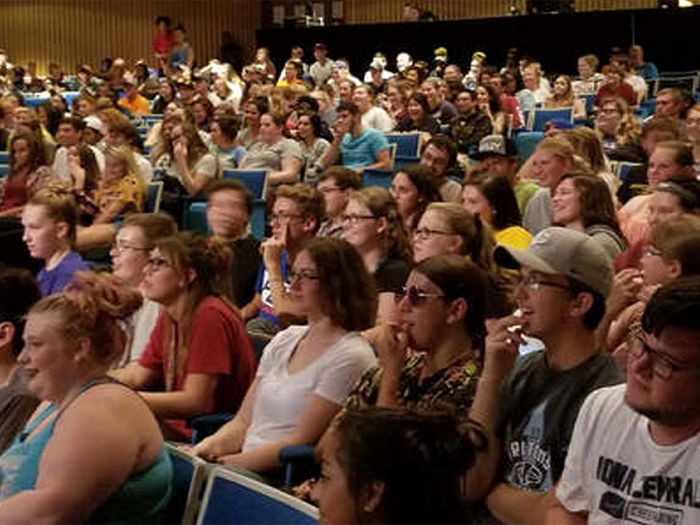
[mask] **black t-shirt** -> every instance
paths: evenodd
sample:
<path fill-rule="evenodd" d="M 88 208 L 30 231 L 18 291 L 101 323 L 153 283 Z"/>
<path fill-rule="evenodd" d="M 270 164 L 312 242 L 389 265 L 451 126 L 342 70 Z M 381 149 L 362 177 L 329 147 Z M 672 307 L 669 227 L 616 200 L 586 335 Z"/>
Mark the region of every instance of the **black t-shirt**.
<path fill-rule="evenodd" d="M 595 389 L 620 383 L 623 378 L 609 354 L 600 351 L 573 369 L 558 371 L 548 367 L 546 361 L 546 351 L 539 351 L 523 357 L 504 384 L 501 395 L 501 415 L 498 435 L 504 445 L 501 463 L 502 481 L 518 489 L 545 492 L 555 485 L 562 473 L 574 425 L 581 406 L 588 394 Z"/>
<path fill-rule="evenodd" d="M 622 178 L 622 182 L 617 192 L 618 200 L 623 204 L 636 196 L 644 194 L 648 191 L 647 164 L 641 164 L 643 165 L 630 167 Z"/>
<path fill-rule="evenodd" d="M 405 284 L 411 269 L 409 263 L 401 259 L 390 259 L 383 262 L 378 266 L 373 275 L 377 293 L 388 292 L 400 292 Z"/>
<path fill-rule="evenodd" d="M 261 261 L 261 257 L 259 249 L 259 241 L 251 235 L 250 236 L 234 241 L 231 245 L 233 252 L 232 274 L 234 295 L 236 304 L 240 309 L 251 301 L 255 295 L 255 287 L 258 271 Z"/>

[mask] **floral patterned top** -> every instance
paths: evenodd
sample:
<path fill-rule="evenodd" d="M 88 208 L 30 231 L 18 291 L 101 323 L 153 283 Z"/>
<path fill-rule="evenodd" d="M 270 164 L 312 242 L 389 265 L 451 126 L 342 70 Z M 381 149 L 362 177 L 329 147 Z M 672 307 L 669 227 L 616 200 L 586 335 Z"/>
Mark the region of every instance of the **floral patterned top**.
<path fill-rule="evenodd" d="M 412 353 L 408 357 L 401 374 L 398 391 L 398 396 L 403 407 L 408 409 L 462 411 L 470 408 L 474 398 L 482 364 L 472 355 L 466 355 L 459 358 L 446 368 L 439 371 L 421 381 L 421 373 L 425 365 L 425 353 Z M 381 368 L 376 367 L 367 371 L 356 384 L 346 403 L 346 408 L 356 410 L 376 405 L 382 372 Z"/>
<path fill-rule="evenodd" d="M 129 174 L 119 179 L 108 181 L 103 180 L 99 188 L 96 193 L 96 200 L 100 213 L 107 211 L 114 201 L 118 201 L 122 204 L 119 216 L 133 212 L 140 212 L 143 208 L 145 197 L 145 189 L 143 184 L 136 175 Z"/>

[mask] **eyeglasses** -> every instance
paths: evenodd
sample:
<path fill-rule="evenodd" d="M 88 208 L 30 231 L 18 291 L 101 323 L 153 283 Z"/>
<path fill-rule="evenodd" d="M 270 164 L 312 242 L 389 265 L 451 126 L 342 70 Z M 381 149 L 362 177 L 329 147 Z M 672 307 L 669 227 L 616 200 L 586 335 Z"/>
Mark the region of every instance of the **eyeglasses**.
<path fill-rule="evenodd" d="M 120 253 L 127 250 L 138 251 L 142 251 L 146 252 L 152 250 L 152 247 L 141 247 L 135 246 L 117 239 L 110 244 L 110 250 L 115 252 Z"/>
<path fill-rule="evenodd" d="M 647 354 L 651 361 L 652 370 L 655 375 L 661 379 L 666 380 L 670 379 L 673 373 L 684 372 L 691 372 L 695 373 L 700 372 L 700 367 L 696 366 L 683 366 L 676 363 L 666 354 L 650 347 L 646 341 L 642 331 L 639 329 L 633 334 L 629 352 L 636 359 L 640 359 Z"/>
<path fill-rule="evenodd" d="M 415 286 L 407 287 L 404 286 L 400 291 L 394 293 L 394 299 L 397 304 L 402 301 L 405 296 L 408 300 L 410 306 L 414 308 L 422 305 L 430 298 L 444 298 L 444 294 L 430 293 L 425 291 Z"/>
<path fill-rule="evenodd" d="M 146 265 L 146 270 L 151 272 L 160 270 L 162 268 L 169 268 L 170 266 L 167 260 L 161 257 L 154 257 L 149 259 Z"/>
<path fill-rule="evenodd" d="M 453 235 L 453 233 L 430 229 L 425 227 L 423 228 L 419 228 L 414 231 L 413 236 L 418 239 L 425 240 L 432 236 L 437 235 Z"/>
<path fill-rule="evenodd" d="M 372 220 L 378 218 L 372 215 L 348 214 L 342 214 L 341 217 L 343 223 L 356 224 L 362 220 Z"/>
<path fill-rule="evenodd" d="M 543 287 L 548 287 L 557 288 L 565 290 L 571 290 L 570 286 L 563 284 L 549 281 L 542 276 L 538 274 L 529 274 L 521 279 L 519 285 L 527 288 L 533 291 L 539 291 Z"/>
<path fill-rule="evenodd" d="M 288 279 L 290 284 L 294 283 L 298 281 L 305 281 L 318 280 L 320 275 L 314 273 L 309 270 L 302 270 L 296 271 L 292 270 L 288 272 Z"/>
<path fill-rule="evenodd" d="M 643 249 L 642 254 L 642 256 L 646 257 L 651 256 L 657 256 L 662 257 L 663 253 L 657 248 L 652 245 L 648 245 Z"/>
<path fill-rule="evenodd" d="M 304 217 L 298 214 L 278 213 L 272 213 L 270 216 L 270 223 L 277 222 L 289 222 L 293 219 L 303 219 Z"/>

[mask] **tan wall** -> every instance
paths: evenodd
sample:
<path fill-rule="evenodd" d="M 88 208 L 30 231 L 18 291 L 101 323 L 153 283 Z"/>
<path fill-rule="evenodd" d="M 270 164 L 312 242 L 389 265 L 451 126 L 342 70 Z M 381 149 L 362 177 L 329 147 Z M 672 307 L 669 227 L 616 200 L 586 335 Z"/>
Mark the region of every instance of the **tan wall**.
<path fill-rule="evenodd" d="M 71 73 L 77 63 L 88 63 L 96 66 L 103 57 L 122 57 L 131 62 L 141 58 L 151 59 L 151 44 L 155 17 L 161 13 L 185 24 L 200 64 L 218 55 L 222 31 L 232 31 L 239 45 L 251 53 L 255 43 L 255 31 L 260 25 L 260 0 L 0 0 L 0 46 L 6 47 L 11 63 L 24 64 L 29 60 L 36 60 L 42 72 L 49 62 L 56 61 Z"/>
<path fill-rule="evenodd" d="M 510 6 L 515 5 L 521 13 L 525 12 L 526 0 L 423 0 L 415 2 L 419 5 L 430 10 L 441 20 L 496 17 L 508 14 Z M 406 0 L 345 0 L 345 14 L 347 23 L 362 23 L 393 22 L 400 21 Z M 623 9 L 636 9 L 657 7 L 657 0 L 576 0 L 575 5 L 576 10 L 580 12 L 587 11 Z"/>

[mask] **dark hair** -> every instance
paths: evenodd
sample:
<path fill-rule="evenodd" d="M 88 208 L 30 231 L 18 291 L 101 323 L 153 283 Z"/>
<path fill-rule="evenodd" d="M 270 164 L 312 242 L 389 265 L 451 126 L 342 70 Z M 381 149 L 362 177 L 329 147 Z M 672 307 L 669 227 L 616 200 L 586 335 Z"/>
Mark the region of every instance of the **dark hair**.
<path fill-rule="evenodd" d="M 345 240 L 327 237 L 314 237 L 304 243 L 303 248 L 315 263 L 319 278 L 320 295 L 324 312 L 334 324 L 348 331 L 361 331 L 374 325 L 377 303 L 374 282 L 357 250 Z"/>
<path fill-rule="evenodd" d="M 348 111 L 351 115 L 355 116 L 359 114 L 359 109 L 356 104 L 350 101 L 341 101 L 338 105 L 336 109 L 337 113 L 344 111 Z"/>
<path fill-rule="evenodd" d="M 485 272 L 475 264 L 462 256 L 454 254 L 432 256 L 422 261 L 413 269 L 431 280 L 443 293 L 446 300 L 464 299 L 468 306 L 467 312 L 464 319 L 464 328 L 471 337 L 473 346 L 482 350 L 486 333 L 485 321 L 486 317 L 486 299 L 488 278 Z"/>
<path fill-rule="evenodd" d="M 320 137 L 322 130 L 322 121 L 318 114 L 314 114 L 304 113 L 299 115 L 298 119 L 305 117 L 309 119 L 311 126 L 313 130 L 314 137 Z"/>
<path fill-rule="evenodd" d="M 574 297 L 582 293 L 588 293 L 592 295 L 593 301 L 591 306 L 584 315 L 582 321 L 584 328 L 590 331 L 594 331 L 598 326 L 605 315 L 606 309 L 606 299 L 598 292 L 577 280 L 567 277 L 567 281 L 569 286 L 570 292 Z"/>
<path fill-rule="evenodd" d="M 214 118 L 213 122 L 217 124 L 220 128 L 221 132 L 227 139 L 231 140 L 235 139 L 239 130 L 239 120 L 237 117 L 225 116 L 219 116 Z"/>
<path fill-rule="evenodd" d="M 33 304 L 41 300 L 41 294 L 37 282 L 28 270 L 6 267 L 0 267 L 0 297 L 4 298 L 0 303 L 0 323 L 9 322 L 14 325 L 14 333 L 12 343 L 12 350 L 15 356 L 19 354 L 23 346 L 22 339 L 25 322 L 25 316 Z"/>
<path fill-rule="evenodd" d="M 359 411 L 347 411 L 333 425 L 328 431 L 337 438 L 336 458 L 345 473 L 349 492 L 357 502 L 375 481 L 384 484 L 381 499 L 371 517 L 358 505 L 360 521 L 390 524 L 435 524 L 467 522 L 462 515 L 461 490 L 461 477 L 474 464 L 477 452 L 486 448 L 486 437 L 480 425 L 470 420 L 446 413 L 421 413 L 407 410 L 370 407 Z"/>
<path fill-rule="evenodd" d="M 642 139 L 652 132 L 657 131 L 670 133 L 674 135 L 674 140 L 679 140 L 681 135 L 679 125 L 676 119 L 669 117 L 664 117 L 654 116 L 645 122 L 642 128 L 641 135 Z"/>
<path fill-rule="evenodd" d="M 448 154 L 448 170 L 456 164 L 458 151 L 455 142 L 445 135 L 438 134 L 433 136 L 425 145 L 422 150 L 423 152 L 428 146 L 432 145 L 437 148 Z"/>
<path fill-rule="evenodd" d="M 37 109 L 42 108 L 46 113 L 48 122 L 46 128 L 52 136 L 55 136 L 58 126 L 60 122 L 63 117 L 63 113 L 52 105 L 50 101 L 41 104 Z"/>
<path fill-rule="evenodd" d="M 675 259 L 681 264 L 681 276 L 686 277 L 696 275 L 700 275 L 700 232 L 694 234 L 682 236 L 675 240 L 673 250 L 675 253 Z"/>
<path fill-rule="evenodd" d="M 678 279 L 658 289 L 651 298 L 647 305 L 642 317 L 642 327 L 645 332 L 658 336 L 666 327 L 671 326 L 693 331 L 700 332 L 700 326 L 697 321 L 700 317 L 700 276 L 691 276 Z"/>
<path fill-rule="evenodd" d="M 27 144 L 29 151 L 29 157 L 30 171 L 33 172 L 40 167 L 47 165 L 46 150 L 43 144 L 34 133 L 24 133 L 17 133 L 13 136 L 9 146 L 10 176 L 14 176 L 15 160 L 15 156 L 13 146 L 16 141 L 20 140 L 24 140 Z"/>
<path fill-rule="evenodd" d="M 155 24 L 157 25 L 162 23 L 169 27 L 170 26 L 172 22 L 170 17 L 168 16 L 160 15 L 156 17 Z"/>
<path fill-rule="evenodd" d="M 412 101 L 416 101 L 415 102 L 422 107 L 424 113 L 424 117 L 431 114 L 430 109 L 427 98 L 424 94 L 418 91 L 414 91 L 408 98 L 406 105 Z"/>
<path fill-rule="evenodd" d="M 480 84 L 478 87 L 485 89 L 488 95 L 489 99 L 489 109 L 493 116 L 500 112 L 500 104 L 499 99 L 495 91 L 491 85 L 487 84 Z"/>
<path fill-rule="evenodd" d="M 557 186 L 567 179 L 571 179 L 574 186 L 579 193 L 579 203 L 581 219 L 584 228 L 588 228 L 596 225 L 605 225 L 615 232 L 622 239 L 624 237 L 618 222 L 614 204 L 610 190 L 606 183 L 599 177 L 583 173 L 574 172 L 565 174 L 557 184 Z"/>
<path fill-rule="evenodd" d="M 256 97 L 249 99 L 245 102 L 244 106 L 248 105 L 252 105 L 256 107 L 261 116 L 269 112 L 269 103 L 267 97 L 261 96 L 256 96 Z"/>
<path fill-rule="evenodd" d="M 681 206 L 685 212 L 692 213 L 697 213 L 700 208 L 700 182 L 696 179 L 678 175 L 674 175 L 666 180 L 661 182 L 654 188 L 653 192 L 665 192 L 675 195 L 679 200 Z"/>
<path fill-rule="evenodd" d="M 405 166 L 395 172 L 392 180 L 396 178 L 399 173 L 403 173 L 416 188 L 418 196 L 417 204 L 413 219 L 413 224 L 410 225 L 411 229 L 416 227 L 427 206 L 433 202 L 441 202 L 442 198 L 438 189 L 431 171 L 427 168 L 418 164 Z"/>
<path fill-rule="evenodd" d="M 70 116 L 62 118 L 59 122 L 59 126 L 63 124 L 70 125 L 74 130 L 78 132 L 82 132 L 85 128 L 85 123 L 83 119 L 78 117 Z"/>
<path fill-rule="evenodd" d="M 80 166 L 85 172 L 85 180 L 83 190 L 86 192 L 92 192 L 98 188 L 101 175 L 100 168 L 96 157 L 91 147 L 87 144 L 81 143 L 76 146 L 78 153 Z"/>
<path fill-rule="evenodd" d="M 244 204 L 246 211 L 249 216 L 251 215 L 254 201 L 254 197 L 250 190 L 241 182 L 237 180 L 224 178 L 216 180 L 209 186 L 208 194 L 208 198 L 211 198 L 215 193 L 223 191 L 235 191 L 240 193 L 244 199 Z"/>
<path fill-rule="evenodd" d="M 334 179 L 336 184 L 339 188 L 344 190 L 350 188 L 357 190 L 362 189 L 362 177 L 354 170 L 341 166 L 332 166 L 320 174 L 319 178 L 319 182 L 332 178 Z"/>
<path fill-rule="evenodd" d="M 476 187 L 487 200 L 492 210 L 492 228 L 497 231 L 503 230 L 511 226 L 521 226 L 521 216 L 515 194 L 508 180 L 498 174 L 488 172 L 484 172 L 472 177 L 466 180 L 464 185 L 472 185 Z"/>
<path fill-rule="evenodd" d="M 694 164 L 693 149 L 690 144 L 679 140 L 670 140 L 657 143 L 654 149 L 664 148 L 673 151 L 674 155 L 674 160 L 680 167 L 692 167 Z"/>

